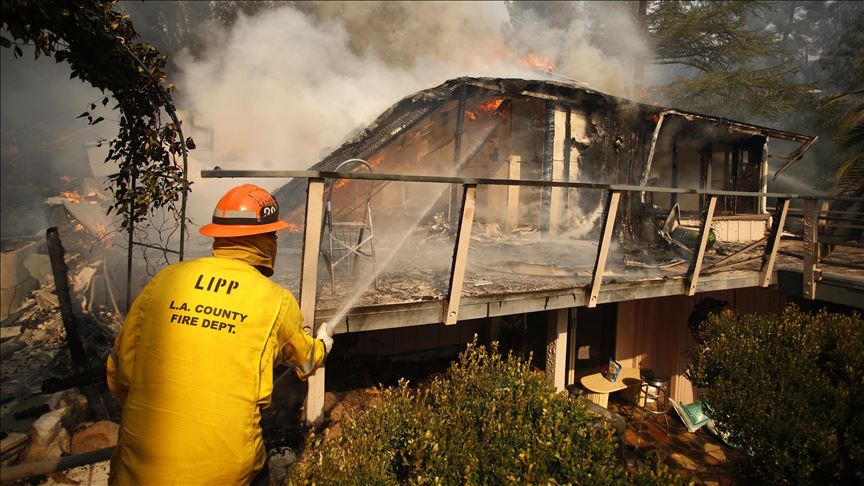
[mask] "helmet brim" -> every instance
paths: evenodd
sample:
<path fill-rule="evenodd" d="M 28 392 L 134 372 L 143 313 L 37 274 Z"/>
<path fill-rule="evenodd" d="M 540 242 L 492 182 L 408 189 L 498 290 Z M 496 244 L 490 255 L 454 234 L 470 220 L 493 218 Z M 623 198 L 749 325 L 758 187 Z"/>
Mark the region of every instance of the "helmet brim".
<path fill-rule="evenodd" d="M 276 222 L 259 225 L 225 225 L 213 223 L 208 224 L 200 228 L 199 231 L 202 235 L 210 237 L 233 237 L 248 236 L 273 232 L 288 229 L 291 225 L 283 221 L 276 221 Z"/>

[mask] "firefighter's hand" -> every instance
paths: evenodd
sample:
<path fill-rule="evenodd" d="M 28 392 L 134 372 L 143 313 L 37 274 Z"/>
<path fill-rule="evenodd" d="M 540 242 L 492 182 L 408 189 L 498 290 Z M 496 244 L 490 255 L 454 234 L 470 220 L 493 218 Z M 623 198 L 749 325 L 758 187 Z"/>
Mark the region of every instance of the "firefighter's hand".
<path fill-rule="evenodd" d="M 326 322 L 323 322 L 319 327 L 315 338 L 322 341 L 325 347 L 325 351 L 328 355 L 331 350 L 332 350 L 333 342 L 334 326 L 333 326 Z"/>

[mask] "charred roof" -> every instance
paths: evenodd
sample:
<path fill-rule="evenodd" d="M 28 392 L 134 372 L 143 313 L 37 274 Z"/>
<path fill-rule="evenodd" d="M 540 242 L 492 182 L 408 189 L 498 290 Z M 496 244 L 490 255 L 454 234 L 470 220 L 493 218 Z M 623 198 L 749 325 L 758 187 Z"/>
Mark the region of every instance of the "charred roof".
<path fill-rule="evenodd" d="M 508 99 L 532 99 L 590 110 L 605 108 L 614 108 L 620 111 L 634 113 L 643 123 L 647 131 L 655 131 L 655 140 L 664 119 L 679 118 L 683 121 L 709 126 L 730 136 L 749 136 L 778 138 L 799 143 L 799 148 L 787 155 L 774 157 L 786 159 L 786 163 L 778 173 L 802 157 L 817 138 L 744 122 L 656 105 L 640 103 L 594 90 L 583 84 L 548 80 L 530 80 L 514 78 L 493 78 L 462 77 L 446 81 L 438 86 L 417 92 L 403 98 L 380 115 L 369 125 L 357 133 L 321 161 L 311 166 L 309 170 L 332 171 L 342 162 L 352 158 L 367 159 L 408 129 L 446 103 L 464 96 L 466 92 L 473 96 L 483 95 Z M 275 195 L 283 207 L 290 210 L 302 204 L 305 180 L 294 180 L 276 190 Z M 647 164 L 651 163 L 649 154 Z"/>

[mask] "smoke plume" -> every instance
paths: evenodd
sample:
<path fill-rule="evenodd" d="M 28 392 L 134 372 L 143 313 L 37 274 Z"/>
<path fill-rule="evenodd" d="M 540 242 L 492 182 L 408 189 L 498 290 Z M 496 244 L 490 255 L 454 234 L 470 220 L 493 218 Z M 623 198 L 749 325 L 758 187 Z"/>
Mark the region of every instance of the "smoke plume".
<path fill-rule="evenodd" d="M 228 28 L 211 26 L 207 36 L 218 41 L 202 55 L 180 55 L 181 105 L 195 114 L 195 123 L 214 130 L 213 162 L 223 168 L 307 169 L 402 97 L 458 76 L 516 77 L 557 79 L 546 71 L 552 71 L 586 83 L 599 90 L 627 96 L 634 94 L 633 60 L 645 54 L 644 43 L 627 15 L 619 9 L 606 9 L 605 21 L 617 30 L 613 45 L 604 45 L 589 27 L 597 6 L 579 6 L 562 13 L 555 3 L 523 6 L 518 3 L 464 2 L 301 2 L 275 9 L 264 9 L 251 16 L 242 15 Z M 210 208 L 227 183 L 214 184 L 210 180 L 197 183 L 192 208 Z M 257 181 L 272 189 L 284 181 Z M 194 155 L 200 159 L 207 151 Z"/>

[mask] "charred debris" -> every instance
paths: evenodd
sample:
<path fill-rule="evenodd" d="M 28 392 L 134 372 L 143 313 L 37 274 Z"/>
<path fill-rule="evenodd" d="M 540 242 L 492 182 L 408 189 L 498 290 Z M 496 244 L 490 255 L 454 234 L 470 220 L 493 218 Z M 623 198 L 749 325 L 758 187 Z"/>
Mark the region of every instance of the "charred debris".
<path fill-rule="evenodd" d="M 0 457 L 5 474 L 10 466 L 26 468 L 49 461 L 60 461 L 64 456 L 91 453 L 116 444 L 120 410 L 104 389 L 105 361 L 121 324 L 125 305 L 124 278 L 127 252 L 116 244 L 117 229 L 106 213 L 111 197 L 103 191 L 100 181 L 90 178 L 66 178 L 63 183 L 67 190 L 44 200 L 45 219 L 50 228 L 32 236 L 4 236 L 2 244 L 2 302 L 0 331 L 2 362 L 0 369 L 0 413 L 2 417 L 2 437 Z M 53 473 L 55 482 L 63 480 L 62 473 Z M 33 213 L 32 218 L 41 219 L 43 215 Z"/>

